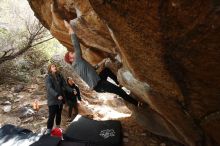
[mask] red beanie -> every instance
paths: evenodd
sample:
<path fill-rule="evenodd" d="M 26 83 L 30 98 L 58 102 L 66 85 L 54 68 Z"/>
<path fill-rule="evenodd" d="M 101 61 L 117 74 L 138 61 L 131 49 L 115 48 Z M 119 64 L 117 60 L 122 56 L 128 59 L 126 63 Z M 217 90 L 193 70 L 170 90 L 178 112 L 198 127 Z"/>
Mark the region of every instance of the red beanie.
<path fill-rule="evenodd" d="M 62 138 L 62 130 L 59 128 L 54 128 L 51 132 L 51 136 L 53 136 L 57 137 Z"/>
<path fill-rule="evenodd" d="M 67 52 L 64 57 L 64 59 L 67 63 L 72 64 L 70 61 L 69 54 L 69 52 Z"/>

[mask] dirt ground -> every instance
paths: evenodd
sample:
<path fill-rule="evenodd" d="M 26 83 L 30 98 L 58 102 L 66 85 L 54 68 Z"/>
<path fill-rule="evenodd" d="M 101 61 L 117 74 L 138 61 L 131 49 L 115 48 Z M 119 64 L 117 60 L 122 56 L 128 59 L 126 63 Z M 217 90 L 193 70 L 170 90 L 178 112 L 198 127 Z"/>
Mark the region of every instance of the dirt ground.
<path fill-rule="evenodd" d="M 79 104 L 79 114 L 83 115 L 96 120 L 107 120 L 112 119 L 121 121 L 123 129 L 123 145 L 126 146 L 178 146 L 180 145 L 168 139 L 157 136 L 149 132 L 138 124 L 133 117 L 131 112 L 124 103 L 122 99 L 112 94 L 106 93 L 102 93 L 94 95 L 90 96 L 86 96 L 90 94 L 89 92 L 81 97 L 85 100 Z M 14 92 L 15 85 L 0 85 L 0 117 L 1 115 L 0 124 L 1 126 L 5 124 L 12 124 L 32 130 L 33 132 L 42 133 L 46 130 L 46 124 L 48 116 L 48 110 L 46 100 L 44 82 L 42 81 L 37 83 L 24 85 L 24 88 L 18 93 Z M 67 120 L 67 108 L 65 105 L 62 115 L 62 121 L 61 128 L 66 129 L 70 123 Z M 39 102 L 39 110 L 33 110 L 33 104 L 35 101 Z M 4 111 L 6 106 L 11 106 L 11 110 L 6 112 Z"/>

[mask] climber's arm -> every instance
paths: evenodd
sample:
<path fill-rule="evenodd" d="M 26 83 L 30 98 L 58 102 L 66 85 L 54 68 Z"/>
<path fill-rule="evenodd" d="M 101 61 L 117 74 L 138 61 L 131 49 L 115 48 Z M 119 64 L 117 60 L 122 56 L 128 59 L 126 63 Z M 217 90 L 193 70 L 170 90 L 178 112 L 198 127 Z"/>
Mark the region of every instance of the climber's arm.
<path fill-rule="evenodd" d="M 70 24 L 65 20 L 64 19 L 64 24 L 67 29 L 69 34 L 71 35 L 72 44 L 73 44 L 75 50 L 75 54 L 76 60 L 81 59 L 82 54 L 81 51 L 80 44 L 76 35 Z"/>

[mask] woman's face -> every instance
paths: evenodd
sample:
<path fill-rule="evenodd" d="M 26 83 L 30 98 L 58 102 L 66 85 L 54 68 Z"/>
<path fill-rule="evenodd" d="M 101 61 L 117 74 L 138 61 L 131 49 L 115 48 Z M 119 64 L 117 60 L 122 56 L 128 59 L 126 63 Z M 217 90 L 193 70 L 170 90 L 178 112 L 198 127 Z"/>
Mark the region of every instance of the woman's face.
<path fill-rule="evenodd" d="M 69 78 L 68 83 L 69 85 L 73 85 L 74 84 L 74 80 L 71 78 Z"/>
<path fill-rule="evenodd" d="M 75 58 L 75 53 L 73 52 L 69 52 L 69 60 L 72 64 L 74 62 Z"/>
<path fill-rule="evenodd" d="M 56 73 L 57 69 L 56 65 L 51 65 L 51 71 L 52 73 Z"/>

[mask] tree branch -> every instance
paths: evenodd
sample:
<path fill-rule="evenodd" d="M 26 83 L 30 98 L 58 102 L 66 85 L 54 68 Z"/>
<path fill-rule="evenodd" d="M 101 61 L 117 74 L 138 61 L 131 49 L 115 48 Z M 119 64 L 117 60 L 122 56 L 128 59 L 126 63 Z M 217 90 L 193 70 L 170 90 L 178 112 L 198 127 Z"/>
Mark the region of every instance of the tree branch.
<path fill-rule="evenodd" d="M 16 53 L 12 55 L 11 53 L 9 56 L 7 56 L 0 58 L 0 64 L 1 64 L 6 61 L 9 60 L 11 60 L 17 57 L 27 51 L 30 47 L 31 46 L 26 46 L 26 47 L 22 49 Z"/>
<path fill-rule="evenodd" d="M 6 56 L 7 52 L 8 51 L 4 51 L 4 53 L 0 58 L 2 58 Z"/>
<path fill-rule="evenodd" d="M 0 64 L 1 64 L 6 61 L 9 60 L 11 60 L 21 55 L 31 48 L 38 45 L 46 42 L 54 38 L 55 37 L 50 37 L 52 38 L 49 38 L 45 40 L 39 42 L 33 45 L 32 45 L 34 38 L 30 38 L 30 39 L 25 47 L 14 54 L 12 55 L 11 53 L 9 56 L 1 57 L 0 60 Z"/>
<path fill-rule="evenodd" d="M 33 47 L 43 43 L 48 41 L 52 39 L 54 39 L 54 37 L 50 37 L 52 38 L 49 38 L 40 42 L 37 43 L 30 46 Z"/>
<path fill-rule="evenodd" d="M 36 37 L 43 27 L 43 25 L 41 25 L 39 29 L 37 31 L 33 36 Z"/>

